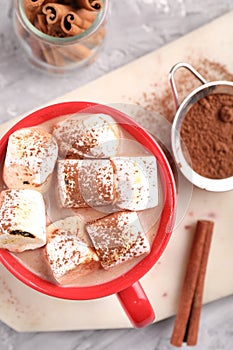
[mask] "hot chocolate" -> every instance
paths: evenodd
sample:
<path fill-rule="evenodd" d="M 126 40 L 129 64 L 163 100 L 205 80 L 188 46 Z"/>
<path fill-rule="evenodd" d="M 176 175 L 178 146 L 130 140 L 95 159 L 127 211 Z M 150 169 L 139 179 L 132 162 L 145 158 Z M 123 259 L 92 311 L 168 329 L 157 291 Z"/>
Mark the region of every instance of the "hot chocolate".
<path fill-rule="evenodd" d="M 127 191 L 132 191 L 130 196 L 128 192 L 125 202 L 119 201 L 118 193 L 115 189 L 115 184 L 118 183 L 118 188 L 120 183 L 116 176 L 113 182 L 113 191 L 108 200 L 112 201 L 111 205 L 105 205 L 105 198 L 102 197 L 101 191 L 107 188 L 100 186 L 101 177 L 97 176 L 98 187 L 91 186 L 89 181 L 88 191 L 93 187 L 98 196 L 94 196 L 86 207 L 78 208 L 74 205 L 68 206 L 64 205 L 59 197 L 58 184 L 59 179 L 57 169 L 57 165 L 53 173 L 52 183 L 47 192 L 43 193 L 47 215 L 47 244 L 53 236 L 56 242 L 57 229 L 52 232 L 48 230 L 57 222 L 61 223 L 73 217 L 85 226 L 90 224 L 93 228 L 97 219 L 99 227 L 103 224 L 106 217 L 131 210 L 131 213 L 137 213 L 137 222 L 140 223 L 139 238 L 142 235 L 144 242 L 148 249 L 141 249 L 139 254 L 134 255 L 132 248 L 131 249 L 134 259 L 125 259 L 121 256 L 123 262 L 108 270 L 100 267 L 98 254 L 95 253 L 95 247 L 92 246 L 93 242 L 89 237 L 89 245 L 91 249 L 87 255 L 88 250 L 78 249 L 74 250 L 85 255 L 88 263 L 89 259 L 92 254 L 93 259 L 93 268 L 90 273 L 78 273 L 75 277 L 64 279 L 65 283 L 72 284 L 79 286 L 92 285 L 106 282 L 113 279 L 127 271 L 140 261 L 149 251 L 155 236 L 163 204 L 163 198 L 161 189 L 159 176 L 152 160 L 153 156 L 128 133 L 121 127 L 115 123 L 113 127 L 109 128 L 109 136 L 117 136 L 110 148 L 106 143 L 105 147 L 100 147 L 95 143 L 90 144 L 94 147 L 88 147 L 88 153 L 92 152 L 91 157 L 82 153 L 83 160 L 76 160 L 85 165 L 92 160 L 96 160 L 92 153 L 101 150 L 101 154 L 106 151 L 114 152 L 116 159 L 112 158 L 113 154 L 107 154 L 103 160 L 102 167 L 110 158 L 110 162 L 113 167 L 113 173 L 116 174 L 115 169 L 119 162 L 121 157 L 125 157 L 130 164 L 133 165 L 129 177 L 125 168 L 123 172 L 128 182 Z M 31 250 L 20 253 L 12 253 L 30 269 L 43 278 L 55 283 L 60 283 L 60 281 L 51 269 L 51 251 L 53 251 L 53 245 L 49 245 L 52 247 L 50 251 L 50 259 L 45 253 L 45 248 L 41 248 L 31 251 Z M 57 126 L 65 123 L 70 116 L 63 116 L 37 126 L 38 127 L 53 135 L 53 130 L 57 130 Z M 63 151 L 58 162 L 66 162 L 75 161 L 71 159 L 69 150 L 67 161 Z M 80 268 L 79 262 L 76 266 L 79 272 L 89 268 L 92 264 L 85 265 Z M 77 118 L 85 121 L 86 126 L 88 115 L 77 114 Z M 148 179 L 144 178 L 140 174 L 140 169 L 148 171 Z M 68 233 L 68 241 L 71 245 L 76 244 L 73 239 Z M 128 205 L 131 197 L 135 203 L 132 209 Z M 75 149 L 80 152 L 82 142 Z M 63 185 L 66 186 L 69 180 L 65 178 Z M 2 181 L 1 186 L 2 191 L 6 186 Z M 118 167 L 118 173 L 121 172 L 122 165 Z M 152 194 L 153 198 L 150 198 L 151 187 L 153 189 Z M 70 258 L 76 261 L 71 253 Z M 140 161 L 144 164 L 144 168 L 140 165 Z M 92 172 L 92 176 L 90 181 L 94 182 Z M 126 244 L 124 249 L 128 248 L 128 244 Z M 140 192 L 144 194 L 140 198 Z M 146 201 L 141 205 L 142 200 Z M 106 141 L 111 142 L 111 138 Z M 137 159 L 139 163 L 137 167 Z M 98 165 L 96 169 L 100 169 Z M 109 176 L 109 172 L 105 173 Z M 85 202 L 85 195 L 83 198 Z"/>

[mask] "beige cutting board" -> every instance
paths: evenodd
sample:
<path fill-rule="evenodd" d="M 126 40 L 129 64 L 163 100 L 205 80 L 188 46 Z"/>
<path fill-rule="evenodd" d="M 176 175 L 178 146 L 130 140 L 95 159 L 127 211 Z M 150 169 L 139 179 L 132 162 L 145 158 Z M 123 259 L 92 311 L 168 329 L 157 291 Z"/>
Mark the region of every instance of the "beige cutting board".
<path fill-rule="evenodd" d="M 201 218 L 214 219 L 216 223 L 208 267 L 204 297 L 204 303 L 229 295 L 233 293 L 233 256 L 232 252 L 233 242 L 233 192 L 213 194 L 195 188 L 185 216 L 176 228 L 166 251 L 158 263 L 141 281 L 156 312 L 158 321 L 175 314 L 180 289 L 189 251 L 193 230 L 188 227 L 195 225 L 196 220 Z M 233 31 L 228 29 L 232 27 L 233 13 L 230 13 L 172 43 L 133 62 L 56 100 L 56 102 L 74 100 L 82 100 L 106 103 L 131 103 L 138 100 L 145 93 L 149 96 L 154 93 L 161 94 L 168 86 L 167 75 L 172 65 L 180 61 L 190 61 L 190 57 L 194 58 L 205 57 L 223 64 L 229 69 L 233 71 Z M 115 296 L 92 301 L 66 301 L 53 298 L 37 293 L 17 280 L 6 271 L 4 267 L 0 267 L 0 316 L 2 320 L 15 329 L 21 331 L 39 331 L 131 327 Z M 138 115 L 138 120 L 147 128 L 154 133 L 158 131 L 152 119 L 148 120 Z M 184 181 L 181 191 L 183 203 L 181 207 L 181 212 L 188 196 L 189 190 Z M 1 126 L 2 134 L 14 121 Z"/>

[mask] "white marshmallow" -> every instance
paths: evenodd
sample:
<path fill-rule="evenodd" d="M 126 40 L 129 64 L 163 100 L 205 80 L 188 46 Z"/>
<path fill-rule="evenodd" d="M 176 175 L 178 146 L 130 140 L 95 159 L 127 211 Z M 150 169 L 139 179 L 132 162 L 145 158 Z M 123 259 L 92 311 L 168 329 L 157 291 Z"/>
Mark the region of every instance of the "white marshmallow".
<path fill-rule="evenodd" d="M 58 160 L 58 191 L 61 204 L 64 207 L 80 208 L 89 206 L 94 207 L 104 206 L 112 203 L 114 199 L 113 169 L 110 160 L 104 159 L 90 159 L 78 160 L 71 159 L 67 160 Z"/>
<path fill-rule="evenodd" d="M 26 128 L 14 132 L 9 138 L 3 172 L 3 177 L 4 181 L 9 188 L 22 189 L 33 189 L 44 192 L 48 189 L 58 154 L 58 147 L 56 141 L 53 136 L 43 129 L 35 128 Z"/>
<path fill-rule="evenodd" d="M 92 223 L 87 224 L 86 228 L 97 254 L 104 269 L 108 269 L 115 266 L 142 255 L 150 253 L 150 246 L 142 227 L 136 212 L 118 212 L 120 213 L 115 213 L 98 220 Z"/>
<path fill-rule="evenodd" d="M 0 247 L 7 249 L 13 252 L 20 252 L 41 247 L 46 244 L 46 222 L 45 205 L 41 193 L 31 190 L 16 190 L 6 190 L 1 192 L 0 197 L 1 204 L 0 211 Z"/>
<path fill-rule="evenodd" d="M 58 142 L 60 155 L 65 158 L 107 158 L 116 155 L 119 147 L 119 139 L 120 135 L 118 126 L 115 120 L 109 116 L 104 114 L 83 115 L 77 114 L 71 116 L 55 125 L 53 132 L 53 134 Z"/>
<path fill-rule="evenodd" d="M 139 157 L 118 157 L 110 159 L 114 163 L 115 177 L 115 184 L 116 198 L 115 205 L 120 209 L 138 211 L 157 206 L 158 204 L 158 190 L 157 167 L 157 163 L 154 156 L 143 156 Z"/>
<path fill-rule="evenodd" d="M 47 233 L 48 241 L 44 251 L 54 277 L 59 284 L 72 284 L 80 277 L 88 274 L 99 268 L 99 260 L 94 250 L 91 246 L 91 242 L 87 234 L 86 234 L 84 225 L 78 217 L 74 216 L 61 220 L 57 221 L 47 227 Z"/>

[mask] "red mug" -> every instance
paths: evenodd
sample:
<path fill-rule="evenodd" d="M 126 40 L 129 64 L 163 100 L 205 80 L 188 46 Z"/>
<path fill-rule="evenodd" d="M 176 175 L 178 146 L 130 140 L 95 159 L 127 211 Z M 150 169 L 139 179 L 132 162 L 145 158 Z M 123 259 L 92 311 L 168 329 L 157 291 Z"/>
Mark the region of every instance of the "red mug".
<path fill-rule="evenodd" d="M 163 196 L 163 207 L 161 212 L 159 224 L 156 235 L 152 244 L 150 253 L 132 268 L 123 275 L 104 283 L 92 286 L 79 287 L 73 286 L 60 286 L 43 279 L 28 269 L 8 251 L 4 249 L 0 249 L 0 260 L 5 267 L 18 279 L 30 287 L 42 293 L 55 297 L 73 300 L 88 300 L 107 296 L 115 293 L 134 327 L 144 327 L 153 322 L 155 315 L 152 307 L 139 281 L 154 265 L 158 260 L 166 247 L 171 235 L 175 219 L 176 197 L 176 192 L 175 181 L 167 159 L 160 147 L 147 131 L 130 118 L 121 112 L 113 108 L 107 106 L 94 103 L 84 102 L 66 102 L 49 106 L 36 111 L 21 120 L 10 129 L 2 138 L 0 142 L 0 159 L 4 159 L 9 136 L 18 129 L 35 126 L 44 122 L 60 116 L 77 113 L 102 113 L 110 115 L 117 123 L 129 133 L 152 154 L 157 158 L 158 169 L 160 177 Z"/>

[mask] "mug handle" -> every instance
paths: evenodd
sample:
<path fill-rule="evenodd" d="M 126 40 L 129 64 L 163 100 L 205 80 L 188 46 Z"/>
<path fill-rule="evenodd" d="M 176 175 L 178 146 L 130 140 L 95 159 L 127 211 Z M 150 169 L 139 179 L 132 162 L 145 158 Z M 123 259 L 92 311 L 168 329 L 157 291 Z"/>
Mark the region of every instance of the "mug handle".
<path fill-rule="evenodd" d="M 174 98 L 176 106 L 176 109 L 178 109 L 180 105 L 180 103 L 177 88 L 175 82 L 174 75 L 177 70 L 181 68 L 185 68 L 191 72 L 202 84 L 206 84 L 207 82 L 202 76 L 202 75 L 195 70 L 190 64 L 182 62 L 180 62 L 173 66 L 171 70 L 170 69 L 169 78 L 170 82 L 172 91 Z"/>
<path fill-rule="evenodd" d="M 137 281 L 132 285 L 125 289 L 117 293 L 117 296 L 121 304 L 129 319 L 135 328 L 141 328 L 147 326 L 152 323 L 155 318 L 154 310 L 153 309 L 139 281 Z"/>

